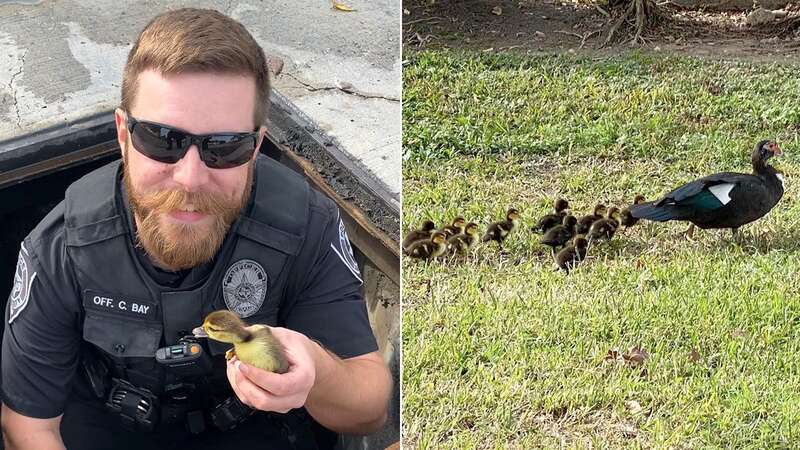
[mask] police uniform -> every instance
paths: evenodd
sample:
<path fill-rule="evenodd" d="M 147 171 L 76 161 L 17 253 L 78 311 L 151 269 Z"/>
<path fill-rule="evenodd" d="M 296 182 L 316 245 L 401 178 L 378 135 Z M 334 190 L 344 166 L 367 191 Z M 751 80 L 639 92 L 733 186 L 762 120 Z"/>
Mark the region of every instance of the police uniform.
<path fill-rule="evenodd" d="M 337 437 L 314 421 L 302 408 L 286 414 L 255 412 L 239 404 L 226 380 L 223 354 L 229 345 L 210 340 L 200 343 L 211 364 L 201 376 L 181 374 L 153 357 L 160 347 L 195 343 L 186 337 L 211 310 L 230 309 L 247 322 L 286 327 L 301 332 L 344 359 L 377 351 L 361 291 L 361 277 L 335 204 L 309 187 L 303 178 L 269 158 L 258 155 L 249 204 L 232 226 L 214 260 L 178 274 L 159 270 L 135 244 L 135 226 L 121 180 L 122 162 L 116 161 L 81 178 L 68 188 L 65 197 L 22 242 L 13 288 L 6 311 L 6 325 L 2 346 L 2 401 L 14 411 L 33 418 L 51 418 L 63 413 L 61 432 L 68 448 L 221 448 L 229 445 L 259 443 L 255 448 L 330 448 Z"/>

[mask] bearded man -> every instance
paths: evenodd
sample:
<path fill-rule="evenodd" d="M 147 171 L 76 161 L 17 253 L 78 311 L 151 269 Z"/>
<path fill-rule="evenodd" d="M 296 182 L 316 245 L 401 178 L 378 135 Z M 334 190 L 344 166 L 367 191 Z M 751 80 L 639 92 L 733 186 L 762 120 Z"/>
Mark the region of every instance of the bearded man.
<path fill-rule="evenodd" d="M 129 55 L 123 76 L 121 107 L 114 111 L 122 160 L 96 170 L 69 186 L 64 199 L 22 242 L 2 346 L 2 425 L 7 449 L 212 448 L 333 448 L 339 433 L 363 434 L 379 429 L 386 421 L 391 380 L 370 328 L 360 287 L 361 278 L 335 205 L 297 175 L 257 152 L 263 140 L 270 86 L 263 50 L 241 24 L 213 10 L 183 9 L 159 15 L 140 34 Z M 226 308 L 249 323 L 268 324 L 286 351 L 290 370 L 277 375 L 223 356 L 228 346 L 190 334 L 209 312 Z"/>

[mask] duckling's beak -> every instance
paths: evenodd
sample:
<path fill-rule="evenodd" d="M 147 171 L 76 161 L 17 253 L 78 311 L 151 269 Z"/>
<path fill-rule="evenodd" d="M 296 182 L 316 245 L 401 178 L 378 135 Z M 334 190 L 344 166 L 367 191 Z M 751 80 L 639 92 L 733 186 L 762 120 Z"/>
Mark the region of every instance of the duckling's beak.
<path fill-rule="evenodd" d="M 193 336 L 199 338 L 207 338 L 209 337 L 205 330 L 202 326 L 193 329 L 192 332 Z"/>

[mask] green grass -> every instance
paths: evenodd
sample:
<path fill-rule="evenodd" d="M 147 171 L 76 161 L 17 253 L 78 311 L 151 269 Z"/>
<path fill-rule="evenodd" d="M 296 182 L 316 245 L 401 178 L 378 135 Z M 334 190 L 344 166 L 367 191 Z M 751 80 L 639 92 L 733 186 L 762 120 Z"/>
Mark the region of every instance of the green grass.
<path fill-rule="evenodd" d="M 403 403 L 404 443 L 419 448 L 792 448 L 800 444 L 800 208 L 796 203 L 800 120 L 800 80 L 796 66 L 714 62 L 634 53 L 601 60 L 564 56 L 525 58 L 506 55 L 425 52 L 408 54 L 404 73 L 404 232 L 428 217 L 439 224 L 461 214 L 486 226 L 512 205 L 521 209 L 523 224 L 507 241 L 505 257 L 492 245 L 479 245 L 465 260 L 425 263 L 403 260 Z M 589 259 L 569 276 L 555 271 L 551 256 L 529 229 L 559 195 L 569 199 L 575 211 L 585 214 L 598 200 L 623 205 L 639 192 L 651 199 L 688 180 L 720 170 L 750 171 L 749 155 L 757 140 L 774 136 L 787 155 L 772 162 L 787 175 L 787 193 L 766 218 L 742 228 L 738 240 L 725 231 L 697 231 L 693 243 L 681 236 L 685 223 L 644 224 L 589 250 Z M 609 349 L 625 350 L 639 345 L 651 355 L 640 368 L 603 360 Z M 692 349 L 701 355 L 699 362 L 689 359 Z"/>

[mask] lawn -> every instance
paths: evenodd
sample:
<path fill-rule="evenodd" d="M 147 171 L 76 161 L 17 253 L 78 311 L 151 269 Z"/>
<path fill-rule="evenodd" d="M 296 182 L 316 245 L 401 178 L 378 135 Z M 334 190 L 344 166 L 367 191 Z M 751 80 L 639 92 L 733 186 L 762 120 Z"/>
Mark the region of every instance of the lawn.
<path fill-rule="evenodd" d="M 570 55 L 530 57 L 445 51 L 404 54 L 404 232 L 428 218 L 440 224 L 460 214 L 485 226 L 512 205 L 521 211 L 523 222 L 508 238 L 502 255 L 495 244 L 478 245 L 466 259 L 426 262 L 403 259 L 403 442 L 411 448 L 792 448 L 800 444 L 800 239 L 796 183 L 800 148 L 800 78 L 797 66 L 759 63 L 723 62 L 636 53 L 598 59 Z M 717 171 L 750 171 L 750 154 L 757 140 L 774 137 L 786 154 L 770 161 L 786 175 L 786 194 L 769 216 L 742 228 L 735 239 L 729 231 L 696 231 L 691 241 L 684 238 L 685 223 L 645 223 L 589 250 L 589 259 L 569 275 L 556 271 L 550 252 L 529 229 L 560 195 L 568 199 L 576 213 L 586 214 L 597 201 L 624 206 L 638 192 L 652 199 L 687 181 Z M 648 354 L 642 365 L 606 357 L 611 350 L 627 353 L 634 346 Z"/>

